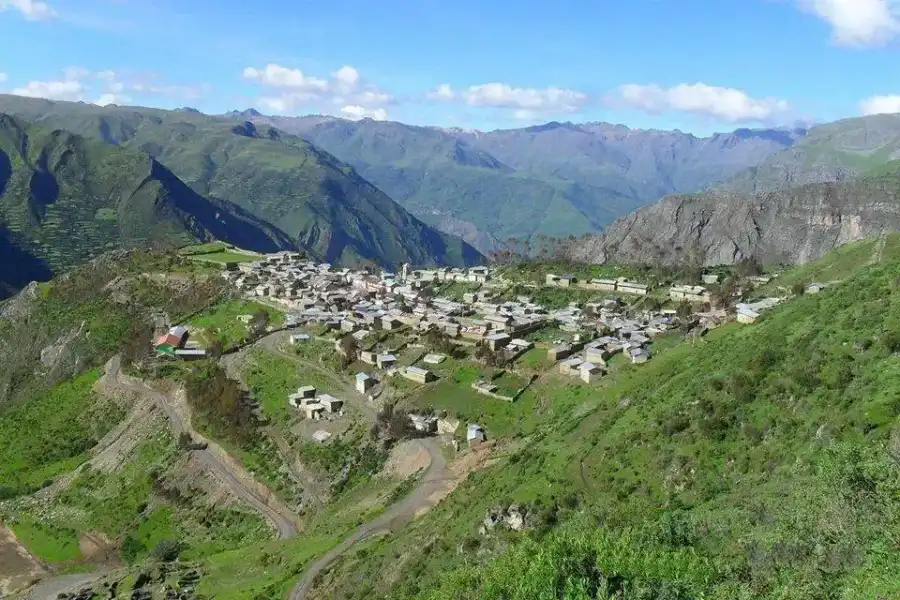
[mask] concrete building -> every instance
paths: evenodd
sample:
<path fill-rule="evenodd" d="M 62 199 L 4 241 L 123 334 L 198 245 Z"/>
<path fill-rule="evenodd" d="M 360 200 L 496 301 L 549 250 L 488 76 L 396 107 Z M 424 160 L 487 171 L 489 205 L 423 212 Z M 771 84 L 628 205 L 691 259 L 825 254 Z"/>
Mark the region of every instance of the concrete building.
<path fill-rule="evenodd" d="M 364 373 L 358 373 L 355 378 L 355 388 L 357 392 L 364 395 L 367 394 L 370 389 L 376 385 L 376 380 L 371 375 Z"/>
<path fill-rule="evenodd" d="M 414 366 L 410 366 L 404 369 L 402 373 L 405 378 L 420 384 L 425 384 L 430 382 L 436 380 L 436 376 L 431 371 Z"/>

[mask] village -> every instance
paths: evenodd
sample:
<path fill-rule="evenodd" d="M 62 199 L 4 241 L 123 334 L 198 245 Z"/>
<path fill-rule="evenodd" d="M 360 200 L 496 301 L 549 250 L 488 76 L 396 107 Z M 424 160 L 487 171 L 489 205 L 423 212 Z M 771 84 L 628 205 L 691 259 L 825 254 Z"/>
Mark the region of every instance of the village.
<path fill-rule="evenodd" d="M 782 300 L 777 297 L 737 304 L 729 310 L 715 305 L 710 289 L 699 285 L 673 285 L 661 291 L 627 278 L 578 280 L 575 276 L 546 273 L 542 283 L 530 283 L 530 287 L 592 292 L 592 300 L 551 308 L 536 303 L 530 295 L 509 295 L 515 283 L 489 267 L 414 269 L 405 264 L 399 271 L 357 270 L 308 261 L 301 253 L 283 252 L 225 264 L 222 275 L 243 299 L 280 311 L 285 317 L 278 329 L 284 334 L 285 346 L 296 349 L 313 343 L 354 366 L 348 374 L 356 396 L 377 408 L 396 398 L 392 388 L 427 386 L 452 375 L 447 369 L 449 355 L 459 354 L 471 362 L 497 367 L 467 383 L 470 392 L 492 400 L 515 402 L 537 376 L 501 379 L 523 355 L 539 353 L 542 368 L 588 386 L 601 380 L 618 364 L 640 365 L 652 359 L 654 341 L 674 330 L 701 336 L 727 322 L 751 323 Z M 308 423 L 340 420 L 348 404 L 338 389 L 325 389 L 303 382 L 282 400 Z M 178 324 L 161 333 L 155 343 L 156 355 L 188 360 L 206 357 L 207 349 L 191 335 L 190 326 Z M 448 433 L 460 425 L 451 418 L 443 421 L 430 411 L 409 414 L 410 425 L 421 434 Z M 258 328 L 254 336 L 273 335 L 273 326 L 254 324 L 254 314 L 235 316 L 247 329 Z M 466 427 L 466 442 L 477 443 L 486 438 L 485 428 L 475 421 Z M 316 426 L 306 437 L 323 443 L 342 429 Z M 765 285 L 771 277 L 749 277 L 746 285 Z M 705 274 L 702 283 L 712 286 L 719 282 L 720 275 Z M 652 297 L 662 301 L 648 304 L 642 300 Z"/>

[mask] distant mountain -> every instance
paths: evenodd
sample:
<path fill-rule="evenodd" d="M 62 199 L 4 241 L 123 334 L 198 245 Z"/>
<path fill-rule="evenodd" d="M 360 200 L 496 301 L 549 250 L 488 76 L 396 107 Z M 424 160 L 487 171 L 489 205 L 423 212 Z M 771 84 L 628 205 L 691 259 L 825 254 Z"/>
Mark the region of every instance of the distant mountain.
<path fill-rule="evenodd" d="M 419 217 L 441 229 L 458 235 L 485 251 L 490 250 L 507 237 L 531 239 L 539 235 L 564 236 L 595 232 L 616 218 L 669 193 L 697 191 L 754 165 L 770 154 L 787 147 L 804 135 L 803 130 L 744 130 L 702 138 L 677 132 L 631 130 L 623 126 L 600 123 L 575 124 L 553 122 L 530 128 L 483 132 L 456 128 L 416 127 L 394 122 L 365 120 L 353 121 L 323 117 L 288 117 L 254 116 L 252 120 L 295 133 L 351 164 L 362 174 Z"/>
<path fill-rule="evenodd" d="M 0 113 L 0 294 L 7 295 L 32 280 L 46 280 L 52 272 L 87 260 L 99 253 L 118 247 L 182 245 L 198 240 L 222 239 L 248 248 L 267 251 L 295 247 L 287 235 L 230 203 L 204 198 L 192 190 L 163 166 L 146 154 L 86 139 L 67 131 L 45 129 Z"/>
<path fill-rule="evenodd" d="M 0 109 L 52 128 L 67 128 L 82 135 L 149 154 L 190 186 L 196 194 L 236 205 L 285 232 L 293 242 L 330 261 L 356 262 L 364 259 L 392 266 L 402 263 L 463 265 L 481 261 L 482 257 L 474 248 L 421 222 L 338 159 L 301 139 L 268 126 L 258 126 L 246 120 L 227 120 L 184 111 L 169 111 L 129 107 L 97 107 L 92 105 L 0 96 Z"/>
<path fill-rule="evenodd" d="M 616 262 L 647 264 L 664 263 L 668 264 L 689 263 L 708 265 L 729 264 L 751 256 L 765 263 L 795 264 L 810 261 L 843 244 L 881 233 L 900 231 L 900 173 L 889 174 L 847 181 L 809 184 L 782 190 L 750 194 L 731 191 L 711 190 L 692 195 L 671 196 L 616 221 L 600 235 L 579 240 L 570 246 L 569 253 L 573 259 L 595 263 Z"/>
<path fill-rule="evenodd" d="M 758 164 L 738 174 L 723 184 L 724 188 L 749 193 L 775 190 L 810 183 L 843 181 L 873 172 L 892 160 L 900 159 L 900 115 L 875 115 L 864 117 L 847 119 L 811 128 L 806 137 L 790 148 L 770 155 Z"/>

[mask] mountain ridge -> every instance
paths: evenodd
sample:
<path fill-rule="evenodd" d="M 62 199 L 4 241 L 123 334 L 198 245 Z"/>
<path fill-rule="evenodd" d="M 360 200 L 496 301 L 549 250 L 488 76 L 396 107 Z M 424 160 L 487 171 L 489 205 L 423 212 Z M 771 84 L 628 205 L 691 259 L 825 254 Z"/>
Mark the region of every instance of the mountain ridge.
<path fill-rule="evenodd" d="M 385 194 L 332 155 L 306 141 L 279 130 L 244 121 L 185 112 L 129 107 L 98 107 L 90 105 L 0 96 L 0 108 L 47 127 L 66 127 L 86 137 L 145 152 L 164 165 L 200 195 L 236 205 L 283 230 L 295 243 L 332 262 L 374 261 L 394 267 L 402 263 L 466 265 L 482 261 L 480 254 L 462 241 L 433 229 L 408 213 Z"/>

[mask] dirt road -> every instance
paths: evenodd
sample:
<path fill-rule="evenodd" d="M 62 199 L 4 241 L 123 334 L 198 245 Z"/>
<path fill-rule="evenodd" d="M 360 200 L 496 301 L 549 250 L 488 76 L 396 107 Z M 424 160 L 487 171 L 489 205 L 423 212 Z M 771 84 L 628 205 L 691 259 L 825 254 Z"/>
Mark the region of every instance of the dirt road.
<path fill-rule="evenodd" d="M 441 450 L 439 441 L 435 438 L 421 440 L 428 453 L 431 461 L 420 483 L 408 496 L 389 507 L 385 512 L 371 521 L 360 526 L 337 546 L 310 565 L 299 582 L 292 590 L 288 600 L 304 600 L 315 583 L 317 576 L 327 569 L 333 562 L 359 542 L 373 536 L 392 533 L 401 529 L 418 515 L 436 505 L 454 483 L 455 478 L 449 471 Z"/>
<path fill-rule="evenodd" d="M 191 451 L 198 460 L 240 500 L 261 514 L 276 528 L 279 538 L 288 539 L 296 536 L 299 530 L 297 524 L 299 519 L 270 492 L 261 495 L 260 490 L 264 487 L 253 479 L 237 461 L 228 458 L 227 453 L 213 441 L 204 437 L 191 427 L 189 419 L 179 407 L 176 400 L 154 389 L 142 380 L 123 374 L 119 357 L 115 357 L 106 364 L 106 376 L 121 386 L 151 399 L 163 412 L 166 416 L 173 434 L 176 438 L 186 432 L 194 441 L 205 443 L 207 447 Z"/>

